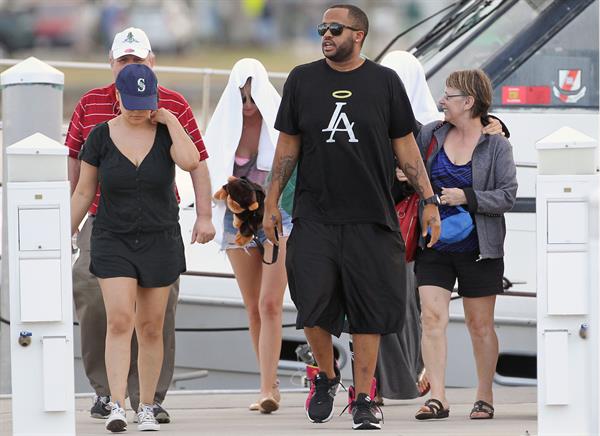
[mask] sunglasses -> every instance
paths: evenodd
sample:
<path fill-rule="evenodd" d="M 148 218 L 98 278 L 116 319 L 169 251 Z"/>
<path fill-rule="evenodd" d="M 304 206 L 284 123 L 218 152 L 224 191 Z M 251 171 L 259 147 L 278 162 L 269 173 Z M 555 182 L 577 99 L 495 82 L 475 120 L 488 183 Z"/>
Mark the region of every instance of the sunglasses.
<path fill-rule="evenodd" d="M 358 31 L 359 29 L 346 25 L 339 23 L 334 22 L 332 23 L 322 23 L 317 26 L 317 32 L 320 36 L 324 36 L 327 31 L 329 30 L 333 36 L 337 36 L 341 35 L 344 29 L 347 28 L 351 30 Z"/>

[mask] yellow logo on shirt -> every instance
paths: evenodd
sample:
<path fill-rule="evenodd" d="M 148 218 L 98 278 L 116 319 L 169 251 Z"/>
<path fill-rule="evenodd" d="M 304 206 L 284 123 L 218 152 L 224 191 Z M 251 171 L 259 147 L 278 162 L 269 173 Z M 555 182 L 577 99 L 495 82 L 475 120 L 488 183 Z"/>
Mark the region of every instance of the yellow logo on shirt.
<path fill-rule="evenodd" d="M 334 98 L 341 99 L 350 98 L 348 97 L 352 96 L 352 92 L 348 90 L 338 90 L 331 93 Z"/>

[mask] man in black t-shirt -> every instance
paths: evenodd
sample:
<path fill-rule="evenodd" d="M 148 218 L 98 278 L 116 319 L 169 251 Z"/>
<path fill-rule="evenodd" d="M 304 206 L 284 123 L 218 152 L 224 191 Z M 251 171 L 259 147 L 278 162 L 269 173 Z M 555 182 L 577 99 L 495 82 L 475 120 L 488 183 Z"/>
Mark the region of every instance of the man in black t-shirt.
<path fill-rule="evenodd" d="M 303 328 L 321 372 L 314 379 L 314 393 L 307 405 L 307 416 L 311 422 L 326 422 L 333 416 L 333 399 L 340 381 L 334 370 L 331 334 L 340 335 L 346 317 L 353 338 L 356 397 L 352 410 L 355 429 L 382 428 L 374 414 L 369 394 L 381 335 L 400 331 L 404 320 L 405 306 L 403 284 L 397 279 L 402 269 L 402 243 L 391 192 L 396 157 L 406 175 L 425 203 L 422 228 L 433 230 L 429 247 L 438 240 L 440 229 L 439 214 L 423 162 L 412 132 L 415 122 L 410 104 L 402 84 L 395 72 L 360 57 L 360 51 L 368 30 L 368 19 L 361 9 L 349 5 L 337 5 L 327 9 L 317 30 L 322 37 L 322 49 L 325 59 L 296 67 L 287 78 L 275 126 L 280 132 L 272 171 L 273 175 L 265 205 L 264 227 L 267 237 L 276 244 L 275 227 L 281 232 L 281 218 L 277 206 L 278 200 L 296 164 L 298 168 L 293 214 L 294 228 L 288 240 L 286 265 L 291 296 L 298 310 L 297 328 Z"/>

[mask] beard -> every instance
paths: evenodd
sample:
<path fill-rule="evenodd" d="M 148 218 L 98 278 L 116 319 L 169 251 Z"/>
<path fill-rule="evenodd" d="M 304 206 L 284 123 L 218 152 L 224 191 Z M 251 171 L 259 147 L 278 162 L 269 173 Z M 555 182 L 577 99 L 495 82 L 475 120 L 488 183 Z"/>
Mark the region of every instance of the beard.
<path fill-rule="evenodd" d="M 332 61 L 337 62 L 342 62 L 346 61 L 352 57 L 353 47 L 353 43 L 351 38 L 348 38 L 341 43 L 336 46 L 335 53 L 331 54 L 326 54 L 323 52 L 324 56 Z"/>

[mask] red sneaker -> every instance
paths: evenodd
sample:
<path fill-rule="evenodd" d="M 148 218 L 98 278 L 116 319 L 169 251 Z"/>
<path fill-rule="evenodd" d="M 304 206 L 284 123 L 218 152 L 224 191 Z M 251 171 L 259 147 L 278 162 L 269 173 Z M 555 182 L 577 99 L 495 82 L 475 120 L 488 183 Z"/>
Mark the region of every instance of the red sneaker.
<path fill-rule="evenodd" d="M 305 410 L 308 410 L 309 404 L 311 399 L 314 395 L 315 391 L 315 384 L 312 382 L 318 374 L 319 372 L 319 367 L 311 365 L 307 365 L 306 368 L 306 377 L 307 379 L 310 383 L 310 390 L 307 398 L 305 402 Z"/>
<path fill-rule="evenodd" d="M 356 394 L 355 389 L 353 385 L 351 385 L 348 389 L 348 404 L 347 408 L 349 413 L 352 414 L 352 404 L 356 399 Z M 371 398 L 375 398 L 377 393 L 377 389 L 376 386 L 377 386 L 376 379 L 374 376 L 372 379 L 369 396 Z"/>

